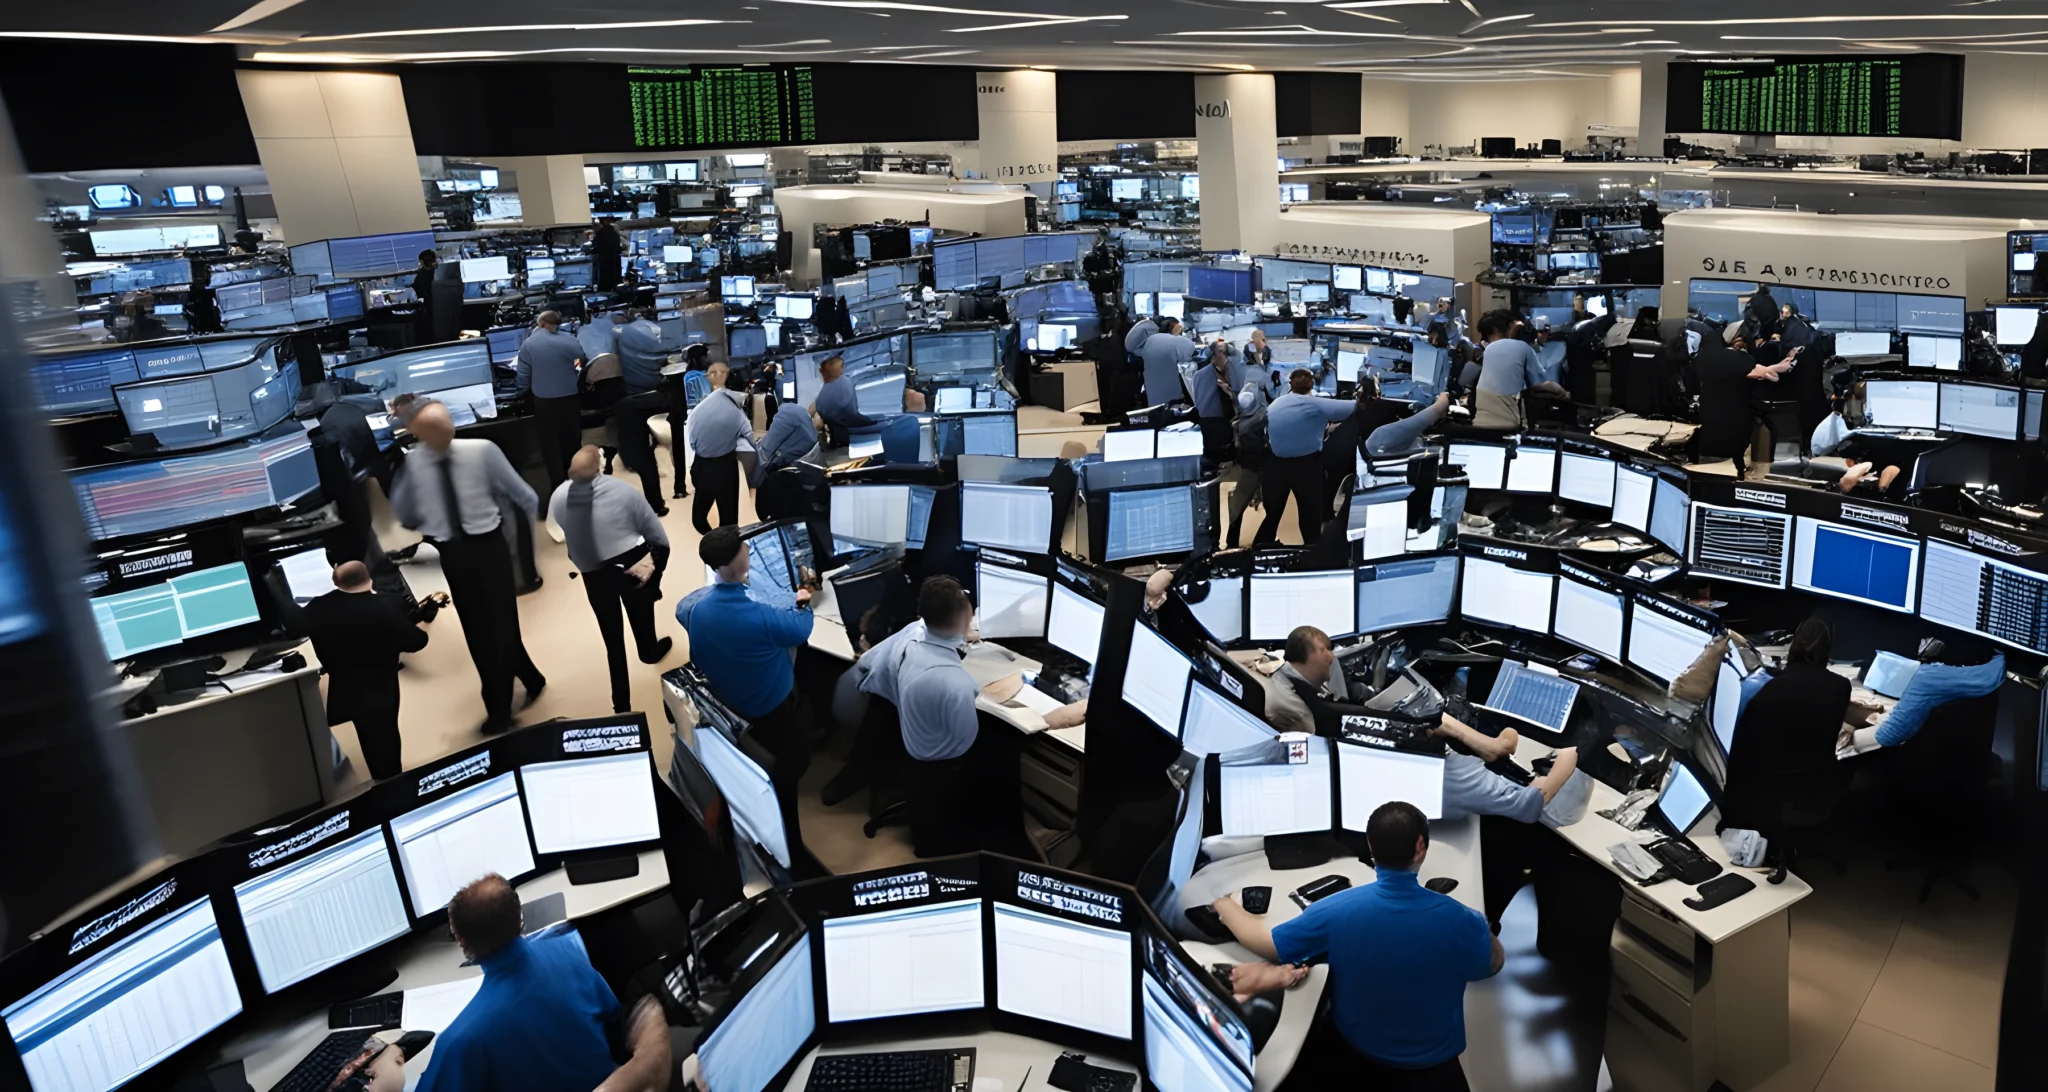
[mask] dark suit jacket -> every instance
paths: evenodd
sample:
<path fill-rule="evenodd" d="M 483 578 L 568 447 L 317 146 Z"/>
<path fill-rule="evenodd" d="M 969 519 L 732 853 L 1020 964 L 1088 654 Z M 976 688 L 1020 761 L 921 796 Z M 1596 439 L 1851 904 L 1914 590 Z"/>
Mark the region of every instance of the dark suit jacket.
<path fill-rule="evenodd" d="M 411 621 L 403 604 L 393 597 L 372 592 L 355 593 L 336 590 L 318 597 L 304 607 L 306 624 L 316 652 L 329 675 L 328 716 L 330 723 L 350 722 L 363 715 L 396 718 L 399 694 L 397 676 L 400 653 L 421 651 L 428 643 L 429 634 Z"/>
<path fill-rule="evenodd" d="M 1810 794 L 1819 795 L 1844 769 L 1835 757 L 1837 737 L 1851 697 L 1851 681 L 1818 666 L 1803 665 L 1787 668 L 1760 689 L 1743 710 L 1730 747 L 1724 825 L 1769 832 L 1776 825 L 1784 803 Z"/>

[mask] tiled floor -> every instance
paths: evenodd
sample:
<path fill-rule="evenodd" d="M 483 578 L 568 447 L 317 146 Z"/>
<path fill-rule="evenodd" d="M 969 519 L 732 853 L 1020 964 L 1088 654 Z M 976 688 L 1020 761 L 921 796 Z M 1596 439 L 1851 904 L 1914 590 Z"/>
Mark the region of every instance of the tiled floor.
<path fill-rule="evenodd" d="M 1884 872 L 1880 850 L 1866 846 L 1843 877 L 1811 869 L 1817 893 L 1794 910 L 1791 963 L 1792 1059 L 1757 1088 L 1759 1092 L 1977 1092 L 1993 1087 L 2000 998 L 2014 903 L 2010 870 L 2001 861 L 1983 861 L 1968 870 L 1985 899 L 1974 905 L 1952 887 L 1940 888 L 1926 906 L 1917 905 L 1918 875 Z M 1526 892 L 1503 929 L 1511 958 L 1506 973 L 1473 989 L 1468 1067 L 1482 1092 L 1594 1092 L 1612 1087 L 1600 1065 L 1602 1001 L 1562 992 L 1533 948 L 1533 912 Z M 546 586 L 519 601 L 526 647 L 550 680 L 547 692 L 519 721 L 603 715 L 610 710 L 601 642 L 561 546 L 543 537 L 538 552 Z M 402 676 L 405 759 L 413 766 L 477 741 L 483 708 L 461 638 L 459 613 L 445 613 L 431 626 L 432 643 L 409 660 Z M 863 837 L 864 796 L 828 810 L 814 792 L 838 767 L 828 758 L 813 764 L 802 809 L 806 842 L 834 871 L 854 871 L 904 862 L 911 856 L 903 828 L 885 828 L 874 841 Z M 678 556 L 667 587 L 670 605 L 702 577 L 685 501 L 672 501 L 666 525 Z M 658 669 L 635 667 L 634 702 L 655 720 L 658 758 L 666 764 L 668 735 L 660 729 Z M 1027 439 L 1031 455 L 1068 438 L 1092 439 L 1073 417 L 1048 418 L 1035 422 L 1050 430 Z M 685 661 L 685 635 L 667 609 L 657 611 L 657 630 L 678 640 L 665 669 Z M 404 570 L 420 594 L 442 586 L 437 565 L 426 559 Z M 335 732 L 361 768 L 351 729 L 343 725 Z M 751 500 L 742 499 L 742 520 L 752 520 Z M 396 531 L 387 544 L 400 545 L 407 537 Z"/>

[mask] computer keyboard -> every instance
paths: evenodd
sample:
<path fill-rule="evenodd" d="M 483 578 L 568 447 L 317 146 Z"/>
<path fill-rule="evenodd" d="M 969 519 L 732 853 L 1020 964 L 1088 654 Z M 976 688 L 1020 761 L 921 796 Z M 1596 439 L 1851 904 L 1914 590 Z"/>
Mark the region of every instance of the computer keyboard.
<path fill-rule="evenodd" d="M 395 1028 L 401 1025 L 404 995 L 401 990 L 330 1006 L 329 1028 Z"/>
<path fill-rule="evenodd" d="M 969 1092 L 973 1082 L 975 1051 L 955 1050 L 880 1052 L 816 1057 L 805 1088 L 807 1092 Z"/>
<path fill-rule="evenodd" d="M 361 1029 L 331 1033 L 309 1053 L 273 1088 L 271 1092 L 326 1092 L 340 1066 L 359 1053 L 368 1037 L 366 1032 Z"/>

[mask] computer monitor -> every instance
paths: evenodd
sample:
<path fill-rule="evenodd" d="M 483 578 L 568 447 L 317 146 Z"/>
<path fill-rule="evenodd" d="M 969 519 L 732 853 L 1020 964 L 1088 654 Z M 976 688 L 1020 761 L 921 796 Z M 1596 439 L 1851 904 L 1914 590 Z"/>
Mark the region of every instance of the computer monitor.
<path fill-rule="evenodd" d="M 1591 570 L 1561 560 L 1553 627 L 1553 635 L 1617 664 L 1623 661 L 1623 637 L 1626 609 L 1626 594 L 1618 584 Z"/>
<path fill-rule="evenodd" d="M 1994 334 L 1997 345 L 2003 348 L 2020 348 L 2031 342 L 2042 314 L 2039 306 L 2001 306 L 1992 308 L 1994 320 Z"/>
<path fill-rule="evenodd" d="M 1848 358 L 1890 355 L 1892 350 L 1890 333 L 1879 331 L 1841 331 L 1835 334 L 1835 351 L 1837 356 Z"/>
<path fill-rule="evenodd" d="M 122 937 L 128 918 L 146 918 L 159 901 L 173 901 L 187 893 L 173 880 L 82 926 L 72 935 L 56 934 L 43 943 L 69 942 L 80 951 L 107 944 L 0 1011 L 31 1088 L 39 1092 L 105 1092 L 126 1085 L 155 1065 L 241 1014 L 243 1006 L 211 899 L 201 887 L 196 897 Z"/>
<path fill-rule="evenodd" d="M 1923 557 L 1925 594 L 1921 603 L 1921 616 L 1928 621 L 1980 635 L 2018 649 L 2039 654 L 2048 653 L 2048 614 L 2040 605 L 2048 602 L 2048 576 L 2012 563 L 1930 538 Z"/>
<path fill-rule="evenodd" d="M 1364 290 L 1364 270 L 1361 266 L 1339 264 L 1332 267 L 1332 281 L 1330 287 L 1337 291 L 1352 292 Z"/>
<path fill-rule="evenodd" d="M 1544 634 L 1549 633 L 1556 581 L 1554 574 L 1529 571 L 1513 567 L 1501 561 L 1479 556 L 1465 556 L 1462 566 L 1460 612 L 1463 618 Z"/>
<path fill-rule="evenodd" d="M 976 626 L 983 638 L 1041 638 L 1046 635 L 1051 581 L 1046 576 L 978 561 L 976 565 Z"/>
<path fill-rule="evenodd" d="M 1241 576 L 1214 576 L 1207 583 L 1206 594 L 1198 601 L 1190 599 L 1187 604 L 1197 621 L 1212 639 L 1222 644 L 1229 644 L 1244 638 L 1244 594 L 1245 578 Z"/>
<path fill-rule="evenodd" d="M 1506 445 L 1462 442 L 1453 442 L 1448 446 L 1447 461 L 1463 467 L 1468 477 L 1470 488 L 1499 490 L 1504 487 L 1508 453 Z"/>
<path fill-rule="evenodd" d="M 1670 476 L 1659 473 L 1655 485 L 1655 494 L 1648 533 L 1675 555 L 1684 556 L 1690 508 L 1690 500 L 1684 488 Z"/>
<path fill-rule="evenodd" d="M 1678 677 L 1698 659 L 1703 648 L 1713 637 L 1717 628 L 1713 617 L 1671 600 L 1645 592 L 1637 592 L 1632 599 L 1626 656 L 1628 663 L 1666 685 Z"/>
<path fill-rule="evenodd" d="M 725 275 L 720 277 L 721 298 L 728 300 L 736 300 L 752 301 L 756 292 L 756 281 L 752 276 L 738 275 Z"/>
<path fill-rule="evenodd" d="M 1338 788 L 1337 827 L 1363 835 L 1373 812 L 1386 803 L 1401 801 L 1417 807 L 1428 819 L 1441 819 L 1445 760 L 1441 753 L 1429 754 L 1384 745 L 1387 739 L 1347 727 L 1342 729 L 1334 744 Z"/>
<path fill-rule="evenodd" d="M 411 926 L 382 826 L 375 824 L 351 833 L 347 812 L 287 828 L 292 836 L 246 850 L 254 876 L 234 885 L 234 897 L 265 993 L 274 993 L 410 932 Z M 332 843 L 322 834 L 329 831 L 346 837 Z"/>
<path fill-rule="evenodd" d="M 871 1020 L 982 1008 L 984 1000 L 983 900 L 978 897 L 877 910 L 824 920 L 819 930 L 823 950 L 827 1022 L 837 1025 Z"/>
<path fill-rule="evenodd" d="M 1133 624 L 1122 694 L 1125 702 L 1170 736 L 1178 739 L 1185 707 L 1187 687 L 1194 667 L 1192 660 L 1148 625 L 1140 622 Z"/>
<path fill-rule="evenodd" d="M 1250 576 L 1249 607 L 1249 637 L 1253 642 L 1274 643 L 1285 641 L 1288 635 L 1299 626 L 1314 626 L 1333 639 L 1357 633 L 1355 575 L 1350 569 L 1335 572 L 1261 573 Z"/>
<path fill-rule="evenodd" d="M 1909 368 L 1957 372 L 1961 370 L 1963 359 L 1963 342 L 1960 336 L 1914 333 L 1905 335 L 1906 345 L 1906 362 Z"/>
<path fill-rule="evenodd" d="M 1357 571 L 1357 632 L 1376 633 L 1408 626 L 1443 623 L 1449 619 L 1457 591 L 1460 560 L 1454 556 L 1433 556 L 1387 561 L 1360 567 Z"/>
<path fill-rule="evenodd" d="M 1614 468 L 1612 498 L 1612 522 L 1648 534 L 1651 524 L 1651 514 L 1658 474 L 1617 463 Z M 1560 496 L 1564 496 L 1561 486 Z"/>
<path fill-rule="evenodd" d="M 1322 283 L 1310 283 L 1301 285 L 1300 300 L 1305 304 L 1326 304 L 1330 302 L 1331 285 Z"/>
<path fill-rule="evenodd" d="M 1201 678 L 1192 678 L 1188 689 L 1180 735 L 1184 750 L 1199 757 L 1236 751 L 1276 738 L 1279 733 L 1268 724 L 1212 687 Z"/>
<path fill-rule="evenodd" d="M 1156 293 L 1152 292 L 1137 292 L 1132 294 L 1132 314 L 1156 317 L 1155 306 Z"/>
<path fill-rule="evenodd" d="M 2017 440 L 2021 435 L 2024 394 L 2023 389 L 1962 382 L 1945 382 L 1939 385 L 1939 430 L 2001 440 Z"/>
<path fill-rule="evenodd" d="M 731 811 L 739 836 L 758 846 L 785 868 L 791 867 L 790 847 L 778 799 L 768 772 L 718 727 L 700 724 L 694 735 L 696 755 L 712 778 Z"/>
<path fill-rule="evenodd" d="M 1158 314 L 1162 317 L 1183 318 L 1185 314 L 1185 294 L 1161 292 L 1158 296 Z"/>
<path fill-rule="evenodd" d="M 1792 518 L 1787 514 L 1698 503 L 1692 506 L 1693 523 L 1688 563 L 1694 573 L 1780 590 L 1786 587 L 1790 564 Z"/>
<path fill-rule="evenodd" d="M 569 853 L 658 842 L 661 836 L 655 797 L 650 753 L 641 749 L 626 753 L 527 764 L 518 769 L 536 850 L 543 854 Z"/>
<path fill-rule="evenodd" d="M 390 354 L 364 363 L 331 369 L 334 375 L 361 382 L 388 405 L 404 393 L 434 398 L 445 403 L 459 428 L 480 418 L 494 418 L 497 414 L 489 338 L 472 338 L 452 343 Z"/>
<path fill-rule="evenodd" d="M 1329 740 L 1310 736 L 1304 746 L 1275 739 L 1217 755 L 1219 781 L 1217 789 L 1222 834 L 1227 837 L 1265 837 L 1332 830 L 1334 809 Z M 1292 761 L 1297 752 L 1305 752 L 1304 761 Z"/>
<path fill-rule="evenodd" d="M 245 563 L 236 562 L 182 574 L 162 582 L 91 598 L 89 606 L 109 661 L 128 660 L 144 652 L 176 645 L 196 637 L 263 621 Z"/>
<path fill-rule="evenodd" d="M 866 546 L 906 545 L 909 523 L 910 485 L 875 484 L 871 485 L 835 485 L 830 490 L 830 529 L 834 538 Z"/>
<path fill-rule="evenodd" d="M 1338 377 L 1341 381 L 1354 383 L 1358 382 L 1360 372 L 1366 367 L 1367 355 L 1362 349 L 1348 349 L 1340 346 L 1335 353 L 1335 364 Z"/>
<path fill-rule="evenodd" d="M 1100 647 L 1105 614 L 1105 607 L 1056 579 L 1053 583 L 1045 636 L 1049 643 L 1088 664 L 1095 663 Z"/>
<path fill-rule="evenodd" d="M 297 362 L 278 365 L 270 352 L 242 364 L 198 375 L 150 381 L 116 388 L 114 392 L 129 435 L 147 439 L 159 451 L 203 447 L 260 435 L 291 415 L 301 387 Z"/>
<path fill-rule="evenodd" d="M 799 933 L 736 1002 L 731 1002 L 696 1048 L 704 1085 L 722 1092 L 767 1092 L 773 1082 L 817 1033 L 813 959 L 809 932 Z"/>
<path fill-rule="evenodd" d="M 1053 503 L 1050 489 L 1043 486 L 1012 485 L 969 481 L 961 485 L 962 542 L 970 544 L 1042 555 L 1049 551 L 1053 532 Z"/>
<path fill-rule="evenodd" d="M 1142 973 L 1146 1071 L 1151 1085 L 1161 1092 L 1252 1092 L 1252 1075 L 1233 1061 L 1218 1021 L 1221 1010 L 1205 1012 L 1198 1008 L 1191 1011 L 1181 998 L 1150 971 Z"/>
<path fill-rule="evenodd" d="M 96 542 L 155 533 L 286 504 L 319 487 L 318 469 L 305 431 L 283 424 L 275 435 L 206 451 L 156 460 L 122 463 L 70 472 L 69 480 L 90 537 Z"/>
<path fill-rule="evenodd" d="M 1668 779 L 1657 802 L 1657 811 L 1675 834 L 1682 836 L 1692 829 L 1714 804 L 1706 787 L 1684 762 L 1674 762 Z"/>
<path fill-rule="evenodd" d="M 787 320 L 808 321 L 813 318 L 817 298 L 807 295 L 782 295 L 775 298 L 775 312 L 777 317 Z"/>
<path fill-rule="evenodd" d="M 1731 650 L 1731 656 L 1724 656 L 1717 668 L 1716 685 L 1711 699 L 1710 725 L 1724 758 L 1732 754 L 1734 736 L 1742 706 L 1743 673 L 1734 661 Z"/>
<path fill-rule="evenodd" d="M 1012 457 L 1017 455 L 1017 418 L 1015 412 L 962 414 L 954 418 L 960 433 L 960 446 L 958 454 L 969 455 Z"/>
<path fill-rule="evenodd" d="M 1864 416 L 1867 425 L 1886 428 L 1932 430 L 1938 428 L 1939 384 L 1932 380 L 1913 380 L 1895 381 L 1871 380 L 1865 383 Z"/>
<path fill-rule="evenodd" d="M 1194 486 L 1181 484 L 1151 488 L 1114 490 L 1109 495 L 1105 561 L 1116 562 L 1140 558 L 1158 558 L 1191 552 L 1196 544 Z"/>
<path fill-rule="evenodd" d="M 1835 597 L 1908 614 L 1914 614 L 1920 561 L 1920 540 L 1875 532 L 1847 524 L 1797 516 L 1791 583 L 1795 589 Z"/>
<path fill-rule="evenodd" d="M 1605 508 L 1616 507 L 1617 465 L 1613 460 L 1602 456 L 1567 451 L 1558 456 L 1557 475 L 1557 494 L 1561 499 Z M 1643 496 L 1645 510 L 1643 523 L 1647 525 L 1647 510 L 1650 493 L 1646 490 Z"/>
<path fill-rule="evenodd" d="M 1132 938 L 1129 933 L 999 901 L 994 904 L 995 986 L 996 1007 L 1003 1012 L 1125 1040 L 1131 1039 L 1133 998 Z"/>
<path fill-rule="evenodd" d="M 486 257 L 461 259 L 460 264 L 460 275 L 463 283 L 479 283 L 501 281 L 511 277 L 508 259 L 504 254 Z"/>
<path fill-rule="evenodd" d="M 302 606 L 317 597 L 337 589 L 333 581 L 333 569 L 324 547 L 317 546 L 280 557 L 275 561 L 276 568 L 284 577 L 288 591 L 294 602 Z"/>
<path fill-rule="evenodd" d="M 1143 427 L 1113 428 L 1104 432 L 1101 447 L 1104 460 L 1110 462 L 1140 459 L 1149 459 L 1155 457 L 1155 445 L 1157 430 Z"/>
<path fill-rule="evenodd" d="M 1505 487 L 1508 492 L 1553 494 L 1559 471 L 1559 452 L 1554 443 L 1540 443 L 1525 441 L 1516 445 L 1507 469 Z"/>
<path fill-rule="evenodd" d="M 1564 736 L 1580 686 L 1576 682 L 1509 660 L 1502 660 L 1487 699 L 1479 707 L 1511 718 L 1525 730 L 1532 728 L 1550 736 Z"/>
<path fill-rule="evenodd" d="M 389 826 L 397 848 L 415 918 L 424 918 L 443 909 L 458 889 L 492 872 L 514 882 L 535 870 L 535 863 L 528 836 L 524 809 L 514 773 L 508 772 L 428 803 L 391 820 Z M 418 784 L 428 789 L 463 766 L 459 764 L 417 776 Z"/>
<path fill-rule="evenodd" d="M 1112 201 L 1127 202 L 1142 200 L 1144 196 L 1144 180 L 1139 178 L 1113 178 L 1110 183 Z"/>

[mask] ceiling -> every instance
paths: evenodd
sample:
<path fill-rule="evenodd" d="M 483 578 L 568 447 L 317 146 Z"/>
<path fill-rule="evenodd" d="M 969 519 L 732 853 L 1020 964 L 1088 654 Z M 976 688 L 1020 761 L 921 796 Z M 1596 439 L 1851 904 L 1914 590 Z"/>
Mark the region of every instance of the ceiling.
<path fill-rule="evenodd" d="M 512 58 L 717 63 L 796 61 L 1135 69 L 1360 71 L 1423 79 L 1508 79 L 1533 75 L 1600 75 L 1611 66 L 1656 57 L 1812 52 L 1894 55 L 1904 50 L 2048 54 L 2048 0 L 1718 0 L 1093 0 L 542 0 L 99 0 L 89 4 L 13 4 L 0 21 L 3 36 L 133 37 L 237 43 L 255 58 L 348 63 Z"/>

